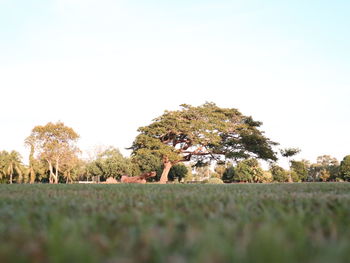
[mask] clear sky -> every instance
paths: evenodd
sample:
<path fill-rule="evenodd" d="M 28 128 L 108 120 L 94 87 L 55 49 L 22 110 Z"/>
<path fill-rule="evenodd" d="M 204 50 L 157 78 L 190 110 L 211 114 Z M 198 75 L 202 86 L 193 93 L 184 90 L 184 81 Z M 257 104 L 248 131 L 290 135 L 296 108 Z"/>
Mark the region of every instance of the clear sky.
<path fill-rule="evenodd" d="M 284 0 L 239 0 L 233 1 L 215 0 L 179 0 L 175 1 L 131 0 L 0 0 L 0 150 L 19 150 L 26 160 L 28 155 L 23 142 L 34 126 L 60 120 L 77 131 L 81 137 L 79 144 L 82 150 L 88 150 L 97 145 L 112 145 L 122 150 L 131 145 L 139 126 L 146 125 L 165 110 L 177 109 L 180 104 L 200 105 L 206 101 L 212 101 L 223 107 L 237 108 L 243 113 L 263 122 L 263 129 L 268 137 L 280 143 L 280 147 L 298 147 L 303 150 L 298 157 L 315 161 L 318 155 L 328 154 L 340 159 L 350 153 L 350 15 L 350 0 Z"/>

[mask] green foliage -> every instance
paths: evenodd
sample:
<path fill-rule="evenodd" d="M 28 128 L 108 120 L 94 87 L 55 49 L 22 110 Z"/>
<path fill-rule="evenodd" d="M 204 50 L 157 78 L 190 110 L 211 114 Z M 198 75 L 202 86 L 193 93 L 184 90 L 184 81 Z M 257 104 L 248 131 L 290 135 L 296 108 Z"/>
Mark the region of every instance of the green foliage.
<path fill-rule="evenodd" d="M 25 168 L 21 160 L 21 155 L 16 151 L 6 152 L 8 151 L 3 151 L 1 152 L 0 153 L 0 178 L 3 182 L 7 182 L 11 184 L 14 182 L 21 183 L 23 182 L 23 177 L 25 173 Z"/>
<path fill-rule="evenodd" d="M 193 177 L 192 168 L 190 165 L 186 165 L 187 169 L 187 172 L 184 178 L 184 182 L 188 182 L 193 181 Z"/>
<path fill-rule="evenodd" d="M 183 164 L 180 164 L 173 166 L 170 170 L 168 177 L 170 181 L 174 181 L 176 180 L 180 182 L 186 176 L 188 172 L 188 168 Z"/>
<path fill-rule="evenodd" d="M 71 128 L 66 126 L 61 122 L 53 123 L 49 122 L 44 126 L 35 126 L 32 131 L 29 137 L 26 138 L 25 143 L 33 149 L 34 149 L 37 154 L 38 159 L 45 160 L 48 165 L 50 173 L 49 179 L 50 183 L 58 183 L 60 173 L 61 165 L 69 165 L 63 161 L 68 160 L 67 155 L 71 156 L 76 155 L 79 151 L 76 145 L 79 135 Z M 34 170 L 33 166 L 31 164 L 31 170 Z M 32 176 L 34 175 L 32 171 Z"/>
<path fill-rule="evenodd" d="M 202 181 L 206 179 L 209 179 L 211 174 L 210 167 L 207 165 L 203 165 L 205 166 L 195 166 L 195 170 L 194 177 L 195 181 Z"/>
<path fill-rule="evenodd" d="M 42 185 L 0 185 L 0 254 L 1 262 L 41 263 L 46 262 L 155 262 L 240 262 L 244 263 L 259 262 L 283 263 L 301 262 L 305 263 L 348 262 L 350 247 L 350 230 L 349 226 L 350 210 L 350 184 L 338 183 L 314 183 L 312 184 L 273 184 L 269 185 L 237 184 L 223 185 L 195 184 L 149 185 Z"/>
<path fill-rule="evenodd" d="M 293 179 L 298 179 L 297 181 L 307 181 L 308 177 L 308 173 L 310 165 L 308 161 L 305 160 L 299 161 L 292 160 L 291 163 L 292 177 L 293 181 L 293 182 L 297 182 Z M 296 175 L 293 175 L 293 171 L 296 174 Z M 293 177 L 294 176 L 294 178 Z"/>
<path fill-rule="evenodd" d="M 223 181 L 227 183 L 232 183 L 234 181 L 234 177 L 235 169 L 233 165 L 229 165 L 224 172 L 222 178 Z"/>
<path fill-rule="evenodd" d="M 291 175 L 290 176 L 292 180 L 292 182 L 301 182 L 301 179 L 298 173 L 292 170 L 290 172 L 289 170 L 289 175 L 287 176 Z"/>
<path fill-rule="evenodd" d="M 288 172 L 281 167 L 277 165 L 271 165 L 270 170 L 269 170 L 271 173 L 274 181 L 277 182 L 288 182 L 289 178 Z"/>
<path fill-rule="evenodd" d="M 223 164 L 219 163 L 218 165 L 217 163 L 214 169 L 214 173 L 215 171 L 216 176 L 212 176 L 212 177 L 223 178 L 224 172 L 225 174 L 226 168 L 227 168 L 225 164 Z"/>
<path fill-rule="evenodd" d="M 330 176 L 331 176 L 329 171 L 325 169 L 321 169 L 320 172 L 320 176 L 319 176 L 322 181 L 325 182 L 329 180 Z"/>
<path fill-rule="evenodd" d="M 312 181 L 336 181 L 339 175 L 339 163 L 337 159 L 328 155 L 317 156 L 317 163 L 311 165 L 309 169 L 309 180 Z"/>
<path fill-rule="evenodd" d="M 74 152 L 68 152 L 63 156 L 62 160 L 62 164 L 60 168 L 60 172 L 62 173 L 62 181 L 67 183 L 71 183 L 77 180 L 79 176 L 83 173 L 85 163 L 81 160 L 78 157 Z"/>
<path fill-rule="evenodd" d="M 210 178 L 205 180 L 204 180 L 200 183 L 207 184 L 224 184 L 224 182 L 219 178 Z"/>
<path fill-rule="evenodd" d="M 317 163 L 320 168 L 321 172 L 322 170 L 326 170 L 329 175 L 328 177 L 327 175 L 327 181 L 335 181 L 336 179 L 339 175 L 339 163 L 337 159 L 328 155 L 325 155 L 317 157 Z M 324 171 L 323 174 L 325 173 Z"/>
<path fill-rule="evenodd" d="M 269 183 L 273 182 L 273 177 L 270 171 L 263 171 L 263 175 L 261 179 L 261 182 L 264 183 Z"/>
<path fill-rule="evenodd" d="M 340 165 L 339 164 L 338 160 L 335 158 L 329 155 L 321 155 L 323 156 L 318 156 L 317 159 L 317 164 L 318 164 L 323 167 L 336 166 Z"/>
<path fill-rule="evenodd" d="M 299 153 L 300 153 L 301 150 L 298 148 L 284 148 L 286 149 L 281 149 L 280 152 L 283 157 L 287 157 L 288 158 L 293 156 Z"/>
<path fill-rule="evenodd" d="M 346 181 L 350 181 L 350 155 L 346 155 L 341 162 L 340 166 L 340 170 L 339 171 L 341 179 L 342 179 Z"/>
<path fill-rule="evenodd" d="M 139 128 L 140 133 L 136 138 L 131 148 L 133 151 L 133 158 L 142 159 L 140 156 L 154 156 L 160 160 L 165 156 L 174 164 L 178 162 L 192 160 L 198 162 L 206 163 L 211 160 L 218 160 L 223 157 L 236 160 L 248 158 L 252 156 L 267 160 L 276 160 L 275 154 L 271 147 L 277 144 L 265 137 L 259 129 L 262 123 L 255 121 L 250 117 L 244 116 L 236 109 L 221 108 L 212 103 L 206 103 L 200 106 L 195 107 L 188 105 L 181 105 L 182 109 L 177 111 L 167 111 L 161 116 L 155 119 L 150 125 Z"/>
<path fill-rule="evenodd" d="M 234 176 L 233 178 L 235 182 L 253 182 L 252 173 L 251 175 L 252 170 L 250 166 L 246 163 L 244 161 L 239 163 L 238 163 L 234 171 Z"/>
<path fill-rule="evenodd" d="M 137 154 L 132 156 L 132 162 L 139 168 L 141 172 L 145 172 L 158 171 L 162 165 L 161 158 L 147 149 L 140 149 Z"/>
<path fill-rule="evenodd" d="M 240 162 L 239 162 L 235 168 L 234 173 L 234 178 L 233 176 L 234 181 L 239 182 L 263 182 L 264 172 L 256 159 L 248 159 Z"/>
<path fill-rule="evenodd" d="M 97 176 L 100 180 L 105 181 L 108 177 L 112 177 L 118 179 L 123 175 L 136 175 L 137 171 L 134 164 L 133 164 L 130 159 L 126 158 L 122 155 L 118 149 L 111 147 L 105 150 L 97 156 L 97 159 L 87 164 L 87 172 L 92 176 Z"/>

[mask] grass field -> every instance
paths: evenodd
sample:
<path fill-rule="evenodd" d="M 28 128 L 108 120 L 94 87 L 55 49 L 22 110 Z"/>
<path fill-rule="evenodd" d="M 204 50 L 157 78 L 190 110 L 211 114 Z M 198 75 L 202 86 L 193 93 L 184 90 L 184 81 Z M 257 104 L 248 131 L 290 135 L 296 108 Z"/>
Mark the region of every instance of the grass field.
<path fill-rule="evenodd" d="M 350 183 L 298 183 L 288 184 L 180 185 L 0 185 L 0 262 L 179 262 L 350 262 Z"/>

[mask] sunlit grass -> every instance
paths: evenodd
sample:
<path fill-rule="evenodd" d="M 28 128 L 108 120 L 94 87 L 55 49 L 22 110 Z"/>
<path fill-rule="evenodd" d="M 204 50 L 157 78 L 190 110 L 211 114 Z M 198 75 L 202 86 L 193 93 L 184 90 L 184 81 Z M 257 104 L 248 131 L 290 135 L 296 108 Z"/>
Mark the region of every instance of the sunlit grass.
<path fill-rule="evenodd" d="M 0 262 L 176 262 L 348 262 L 350 255 L 350 183 L 313 183 L 311 184 L 274 184 L 270 185 L 248 184 L 226 185 L 0 185 Z"/>

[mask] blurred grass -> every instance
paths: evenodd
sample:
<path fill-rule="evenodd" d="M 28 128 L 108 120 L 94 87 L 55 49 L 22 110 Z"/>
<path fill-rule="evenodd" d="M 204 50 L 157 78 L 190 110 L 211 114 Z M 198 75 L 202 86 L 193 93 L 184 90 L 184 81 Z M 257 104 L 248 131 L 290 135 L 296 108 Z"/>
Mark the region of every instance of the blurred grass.
<path fill-rule="evenodd" d="M 178 185 L 0 185 L 0 262 L 244 262 L 349 262 L 350 254 L 350 184 L 346 183 L 286 184 Z"/>

